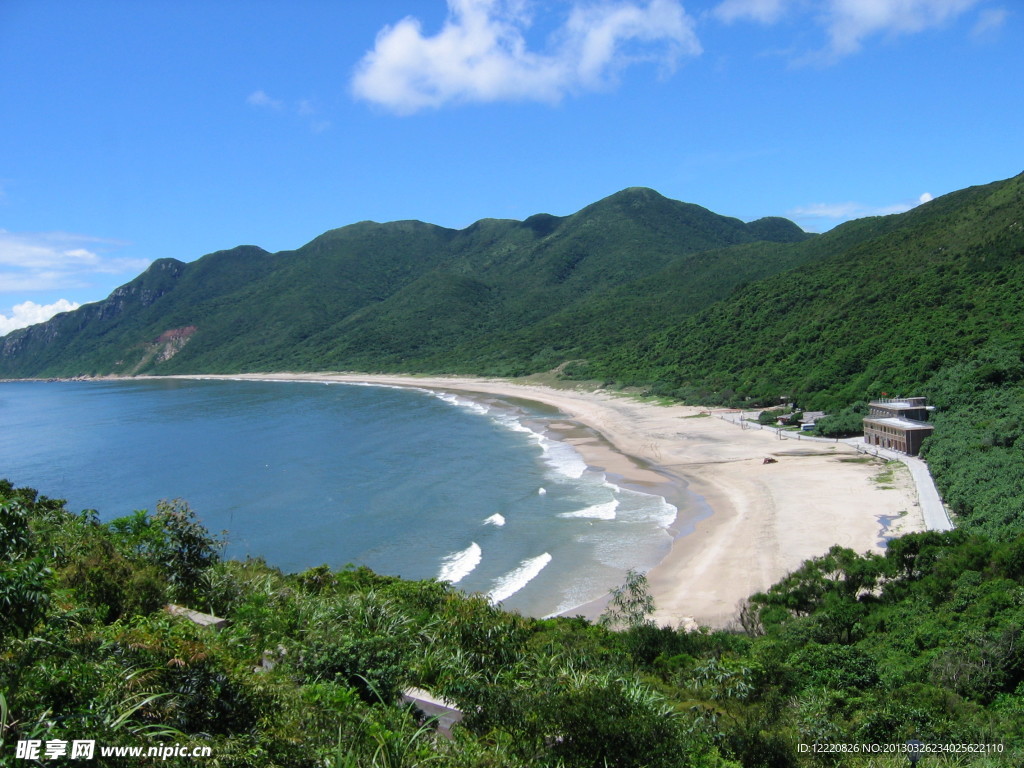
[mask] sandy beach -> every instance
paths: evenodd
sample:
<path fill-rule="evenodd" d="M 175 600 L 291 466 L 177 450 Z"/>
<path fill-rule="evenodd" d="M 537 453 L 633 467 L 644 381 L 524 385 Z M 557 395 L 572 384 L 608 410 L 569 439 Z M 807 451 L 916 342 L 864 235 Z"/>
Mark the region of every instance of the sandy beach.
<path fill-rule="evenodd" d="M 603 440 L 570 440 L 588 463 L 636 484 L 664 481 L 663 474 L 683 482 L 713 511 L 690 532 L 676 537 L 669 555 L 648 574 L 661 625 L 728 627 L 744 598 L 771 585 L 809 558 L 822 555 L 835 543 L 859 552 L 880 551 L 885 517 L 899 518 L 888 534 L 925 529 L 912 480 L 903 466 L 887 467 L 881 460 L 864 457 L 847 444 L 779 438 L 774 432 L 740 428 L 700 408 L 680 405 L 664 406 L 609 392 L 560 389 L 499 379 L 302 373 L 187 377 L 278 380 L 342 381 L 418 387 L 523 399 L 550 405 L 600 435 Z"/>

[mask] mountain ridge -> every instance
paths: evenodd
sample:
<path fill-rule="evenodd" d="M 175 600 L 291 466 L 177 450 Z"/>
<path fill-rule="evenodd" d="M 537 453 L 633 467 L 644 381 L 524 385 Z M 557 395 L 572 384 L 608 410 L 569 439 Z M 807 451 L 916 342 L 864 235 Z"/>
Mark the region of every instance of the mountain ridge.
<path fill-rule="evenodd" d="M 271 253 L 251 244 L 214 252 L 189 263 L 163 258 L 103 300 L 0 338 L 0 374 L 7 377 L 254 369 L 258 367 L 370 365 L 383 354 L 379 364 L 395 370 L 437 358 L 440 347 L 469 343 L 484 344 L 486 336 L 526 327 L 598 293 L 654 273 L 676 260 L 707 250 L 775 238 L 785 241 L 810 237 L 790 222 L 750 223 L 719 215 L 694 204 L 670 200 L 651 189 L 636 187 L 617 192 L 565 217 L 537 213 L 524 220 L 482 219 L 459 231 L 415 220 L 380 223 L 365 220 L 327 231 L 297 249 Z M 185 327 L 197 328 L 170 356 L 149 355 L 149 348 L 166 332 Z M 743 267 L 760 274 L 764 268 L 751 262 Z"/>
<path fill-rule="evenodd" d="M 772 402 L 787 394 L 830 409 L 885 390 L 920 388 L 942 364 L 991 338 L 1009 338 L 1023 316 L 1024 274 L 1021 235 L 1023 175 L 950 193 L 904 213 L 849 221 L 822 235 L 808 235 L 787 220 L 769 216 L 746 223 L 638 186 L 619 191 L 564 217 L 540 213 L 523 220 L 484 218 L 459 231 L 415 220 L 356 223 L 327 231 L 297 249 L 271 253 L 253 245 L 218 251 L 190 262 L 162 259 L 104 300 L 0 338 L 0 375 L 6 378 L 140 373 L 226 373 L 267 370 L 351 370 L 516 376 L 568 366 L 566 375 L 637 385 L 685 399 L 727 403 Z"/>
<path fill-rule="evenodd" d="M 627 381 L 659 382 L 683 397 L 688 382 L 715 381 L 734 389 L 737 397 L 763 403 L 787 394 L 817 406 L 834 407 L 886 391 L 909 391 L 922 386 L 939 366 L 996 338 L 1012 339 L 1024 314 L 1024 232 L 1024 174 L 954 192 L 899 215 L 850 221 L 815 239 L 791 247 L 808 251 L 826 249 L 822 258 L 807 258 L 800 270 L 775 274 L 739 289 L 735 295 L 615 353 L 589 371 L 589 375 L 620 376 L 632 365 Z"/>

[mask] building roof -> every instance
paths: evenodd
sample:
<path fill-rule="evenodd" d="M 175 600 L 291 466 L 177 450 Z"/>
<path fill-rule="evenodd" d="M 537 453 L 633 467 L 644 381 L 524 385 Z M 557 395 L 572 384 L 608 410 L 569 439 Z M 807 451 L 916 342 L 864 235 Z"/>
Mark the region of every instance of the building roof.
<path fill-rule="evenodd" d="M 896 411 L 905 410 L 915 410 L 924 409 L 930 411 L 934 411 L 936 407 L 928 405 L 924 402 L 924 398 L 911 398 L 907 400 L 878 400 L 870 401 L 869 407 Z"/>
<path fill-rule="evenodd" d="M 410 703 L 429 717 L 435 718 L 436 727 L 441 734 L 451 739 L 451 727 L 462 720 L 463 714 L 454 703 L 442 697 L 436 696 L 423 689 L 415 687 L 410 687 L 403 690 L 401 699 L 405 703 Z"/>
<path fill-rule="evenodd" d="M 228 620 L 223 618 L 189 609 L 183 606 L 172 604 L 165 605 L 165 610 L 172 615 L 185 618 L 200 626 L 209 627 L 218 630 L 228 625 Z"/>
<path fill-rule="evenodd" d="M 934 425 L 924 422 L 904 418 L 894 417 L 885 417 L 883 418 L 866 418 L 863 420 L 865 424 L 871 424 L 883 426 L 888 426 L 904 430 L 934 430 Z"/>

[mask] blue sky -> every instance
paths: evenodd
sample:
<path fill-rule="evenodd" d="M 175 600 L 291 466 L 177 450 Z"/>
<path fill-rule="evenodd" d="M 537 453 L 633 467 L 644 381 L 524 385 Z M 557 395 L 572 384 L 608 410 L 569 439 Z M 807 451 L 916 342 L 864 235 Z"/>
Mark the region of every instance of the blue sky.
<path fill-rule="evenodd" d="M 0 22 L 0 334 L 76 304 L 100 300 L 161 256 L 190 260 L 237 244 L 254 244 L 272 251 L 296 248 L 327 230 L 362 220 L 418 219 L 458 229 L 484 217 L 521 219 L 539 211 L 563 216 L 627 186 L 643 186 L 745 221 L 769 215 L 788 216 L 810 231 L 823 231 L 846 219 L 903 211 L 931 197 L 1024 171 L 1024 7 L 1014 0 L 404 0 L 276 2 L 1 0 Z"/>

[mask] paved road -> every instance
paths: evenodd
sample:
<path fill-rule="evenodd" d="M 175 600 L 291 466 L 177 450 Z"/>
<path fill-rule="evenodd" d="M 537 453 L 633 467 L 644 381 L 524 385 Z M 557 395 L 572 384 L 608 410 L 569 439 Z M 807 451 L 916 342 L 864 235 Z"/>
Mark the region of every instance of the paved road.
<path fill-rule="evenodd" d="M 897 452 L 865 444 L 863 438 L 849 438 L 842 441 L 854 446 L 858 450 L 890 460 L 898 460 L 905 464 L 910 471 L 917 489 L 920 507 L 927 530 L 944 531 L 951 531 L 954 527 L 942 502 L 926 462 L 922 459 Z"/>
<path fill-rule="evenodd" d="M 764 429 L 777 433 L 783 439 L 795 439 L 802 441 L 834 443 L 841 442 L 849 445 L 859 451 L 890 460 L 896 460 L 905 464 L 910 471 L 916 487 L 920 506 L 927 530 L 942 531 L 952 530 L 954 527 L 942 502 L 927 465 L 922 459 L 879 447 L 866 445 L 862 437 L 848 438 L 840 440 L 829 438 L 822 438 L 762 425 L 744 419 L 756 418 L 758 413 L 721 412 L 713 414 L 723 420 L 745 428 Z"/>

